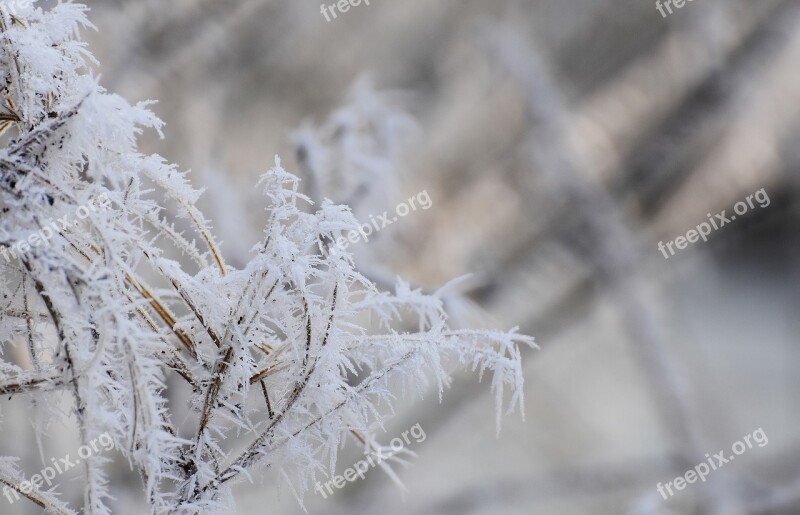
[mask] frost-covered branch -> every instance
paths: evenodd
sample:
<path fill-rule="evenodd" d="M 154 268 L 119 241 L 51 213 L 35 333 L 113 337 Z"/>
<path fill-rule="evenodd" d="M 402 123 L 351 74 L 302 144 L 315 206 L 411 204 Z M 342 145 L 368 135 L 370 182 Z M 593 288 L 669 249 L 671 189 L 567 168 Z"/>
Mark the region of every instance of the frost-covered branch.
<path fill-rule="evenodd" d="M 227 264 L 211 224 L 196 205 L 202 191 L 192 187 L 187 176 L 159 156 L 140 153 L 136 140 L 146 128 L 161 132 L 161 122 L 142 103 L 134 106 L 102 89 L 89 69 L 94 60 L 78 36 L 89 25 L 83 5 L 64 2 L 46 10 L 35 5 L 19 9 L 13 17 L 0 7 L 2 36 L 0 58 L 0 119 L 6 132 L 0 154 L 0 245 L 21 251 L 0 259 L 0 340 L 25 343 L 25 354 L 11 353 L 0 358 L 0 393 L 46 400 L 50 392 L 67 391 L 72 395 L 74 421 L 83 443 L 108 432 L 121 454 L 141 476 L 143 496 L 152 513 L 231 512 L 230 485 L 267 467 L 278 469 L 300 501 L 317 474 L 331 474 L 343 439 L 354 434 L 371 446 L 398 392 L 388 386 L 400 384 L 405 392 L 422 394 L 432 382 L 441 396 L 449 383 L 451 364 L 491 375 L 491 388 L 496 397 L 498 430 L 502 412 L 522 408 L 522 372 L 519 345 L 533 345 L 533 339 L 511 332 L 456 331 L 449 327 L 440 292 L 428 295 L 398 279 L 394 294 L 381 290 L 357 270 L 349 252 L 327 253 L 324 245 L 359 226 L 349 207 L 318 198 L 313 201 L 301 192 L 299 179 L 282 168 L 279 158 L 260 180 L 269 217 L 262 240 L 253 246 L 250 261 L 240 268 Z M 106 474 L 108 457 L 93 456 L 85 460 L 84 513 L 110 513 L 113 488 Z M 189 390 L 190 420 L 176 422 L 166 390 L 176 383 Z M 54 494 L 30 496 L 31 501 L 57 512 L 70 512 Z M 62 416 L 52 402 L 40 404 L 55 420 Z M 188 221 L 182 233 L 168 212 Z M 13 489 L 14 474 L 0 476 Z"/>

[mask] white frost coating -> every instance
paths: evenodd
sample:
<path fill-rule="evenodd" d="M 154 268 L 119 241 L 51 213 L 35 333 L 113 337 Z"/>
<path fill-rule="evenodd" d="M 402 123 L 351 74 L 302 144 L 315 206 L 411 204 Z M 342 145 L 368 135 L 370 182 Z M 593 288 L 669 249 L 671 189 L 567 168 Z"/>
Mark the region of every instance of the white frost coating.
<path fill-rule="evenodd" d="M 440 295 L 426 295 L 398 279 L 395 294 L 381 291 L 356 271 L 350 253 L 324 253 L 324 245 L 358 225 L 349 208 L 325 200 L 309 215 L 310 199 L 301 193 L 299 179 L 282 168 L 279 160 L 260 180 L 269 216 L 263 240 L 254 245 L 250 261 L 240 269 L 227 265 L 208 221 L 194 205 L 202 192 L 192 187 L 185 174 L 158 156 L 138 153 L 137 138 L 145 128 L 160 131 L 162 124 L 143 103 L 135 106 L 101 88 L 87 67 L 93 58 L 79 38 L 80 29 L 90 27 L 84 6 L 65 2 L 46 11 L 34 6 L 21 7 L 12 14 L 1 6 L 2 48 L 0 52 L 0 117 L 5 134 L 0 155 L 0 249 L 52 227 L 51 242 L 8 260 L 0 259 L 0 337 L 21 342 L 22 352 L 5 352 L 0 359 L 0 394 L 30 396 L 52 410 L 52 420 L 61 416 L 50 396 L 65 391 L 74 399 L 74 417 L 84 444 L 106 431 L 142 478 L 143 496 L 153 513 L 231 513 L 230 484 L 266 466 L 277 468 L 301 500 L 318 473 L 332 472 L 342 440 L 355 433 L 371 444 L 394 399 L 387 382 L 399 379 L 406 391 L 422 393 L 431 380 L 441 395 L 451 379 L 443 364 L 450 361 L 492 376 L 491 387 L 497 398 L 498 429 L 501 411 L 522 406 L 522 378 L 519 345 L 533 345 L 533 339 L 515 333 L 450 330 Z M 92 456 L 82 462 L 86 476 L 84 513 L 109 513 L 113 489 L 104 470 L 110 457 Z M 188 383 L 196 418 L 173 420 L 165 391 L 166 379 Z M 57 221 L 103 194 L 112 204 L 66 228 Z M 24 479 L 10 458 L 1 458 L 0 481 L 15 484 Z M 72 513 L 52 491 L 36 494 L 52 513 Z M 180 220 L 167 220 L 161 202 L 169 202 Z M 245 435 L 246 447 L 230 444 L 229 435 Z M 180 252 L 190 266 L 170 258 Z"/>

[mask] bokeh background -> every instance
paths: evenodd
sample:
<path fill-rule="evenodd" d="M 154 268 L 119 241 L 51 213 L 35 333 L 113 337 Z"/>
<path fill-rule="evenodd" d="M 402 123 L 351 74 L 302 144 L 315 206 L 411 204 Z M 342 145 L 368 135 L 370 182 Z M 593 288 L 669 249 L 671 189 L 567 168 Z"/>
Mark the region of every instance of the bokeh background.
<path fill-rule="evenodd" d="M 800 514 L 800 402 L 798 288 L 800 277 L 800 4 L 795 0 L 695 0 L 664 19 L 650 0 L 371 0 L 327 22 L 317 1 L 296 0 L 86 0 L 98 31 L 87 35 L 103 85 L 133 101 L 158 99 L 152 109 L 166 122 L 164 139 L 145 134 L 143 148 L 193 171 L 194 185 L 208 187 L 201 204 L 212 219 L 230 264 L 244 264 L 264 222 L 264 201 L 254 184 L 280 154 L 285 167 L 301 176 L 308 195 L 351 203 L 358 217 L 377 215 L 423 190 L 431 196 L 431 209 L 414 211 L 368 241 L 352 245 L 361 266 L 379 283 L 391 284 L 396 273 L 430 292 L 453 278 L 471 273 L 448 304 L 456 326 L 519 328 L 535 337 L 541 350 L 525 352 L 525 422 L 516 414 L 506 417 L 498 438 L 488 386 L 469 374 L 459 375 L 440 405 L 435 393 L 403 405 L 386 432 L 387 441 L 418 422 L 428 437 L 410 446 L 419 456 L 398 472 L 408 491 L 402 491 L 378 469 L 325 499 L 313 494 L 304 503 L 310 514 Z M 770 440 L 664 502 L 656 490 L 657 482 L 667 482 L 760 427 Z M 303 510 L 277 476 L 268 472 L 261 481 L 237 486 L 238 513 L 303 514 Z M 763 187 L 770 200 L 667 260 L 655 245 L 672 240 Z M 117 489 L 118 513 L 137 513 L 138 480 L 122 465 L 114 482 L 130 477 L 130 491 Z M 351 445 L 339 456 L 340 473 L 359 458 Z M 36 471 L 36 444 L 32 442 L 29 470 Z M 0 510 L 28 514 L 20 503 Z"/>

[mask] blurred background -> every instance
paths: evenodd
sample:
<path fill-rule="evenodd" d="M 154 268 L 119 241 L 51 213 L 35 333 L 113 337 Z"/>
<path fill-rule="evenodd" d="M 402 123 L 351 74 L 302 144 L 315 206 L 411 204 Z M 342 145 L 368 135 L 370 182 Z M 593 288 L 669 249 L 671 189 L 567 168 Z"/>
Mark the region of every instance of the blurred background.
<path fill-rule="evenodd" d="M 400 490 L 378 469 L 325 499 L 311 492 L 304 505 L 310 514 L 800 514 L 799 322 L 800 238 L 800 4 L 795 0 L 695 0 L 664 18 L 651 0 L 370 0 L 327 22 L 318 2 L 303 0 L 86 0 L 98 31 L 87 35 L 103 85 L 133 101 L 158 99 L 153 109 L 166 123 L 164 140 L 148 133 L 143 148 L 193 171 L 194 185 L 208 188 L 200 205 L 213 221 L 229 263 L 241 267 L 263 229 L 265 201 L 254 184 L 280 154 L 285 167 L 303 178 L 303 189 L 311 198 L 348 202 L 363 221 L 425 191 L 431 208 L 414 210 L 369 240 L 351 245 L 360 266 L 379 284 L 391 285 L 398 274 L 429 292 L 466 273 L 447 305 L 456 326 L 519 329 L 534 336 L 541 350 L 525 352 L 525 422 L 516 414 L 507 417 L 497 438 L 489 387 L 470 374 L 458 375 L 441 404 L 434 393 L 399 410 L 386 434 L 387 441 L 419 422 L 427 438 L 410 446 L 419 456 L 398 472 L 408 491 Z M 655 489 L 761 427 L 769 440 L 665 501 Z M 237 486 L 238 513 L 300 514 L 304 512 L 277 474 L 267 474 L 262 481 Z M 676 238 L 763 188 L 769 200 L 666 259 L 656 245 Z M 130 492 L 116 491 L 119 513 L 137 513 L 138 480 L 122 466 L 117 479 L 131 476 Z M 358 450 L 349 445 L 339 457 L 339 473 L 359 459 Z"/>

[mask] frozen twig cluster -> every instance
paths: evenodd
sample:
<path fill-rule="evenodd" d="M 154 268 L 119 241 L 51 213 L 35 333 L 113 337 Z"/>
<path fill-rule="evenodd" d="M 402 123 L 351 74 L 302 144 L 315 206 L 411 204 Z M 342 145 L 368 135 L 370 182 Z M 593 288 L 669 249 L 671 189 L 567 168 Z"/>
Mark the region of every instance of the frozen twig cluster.
<path fill-rule="evenodd" d="M 81 4 L 62 3 L 46 10 L 33 4 L 12 14 L 0 5 L 0 89 L 3 147 L 0 151 L 0 246 L 9 247 L 102 195 L 110 206 L 58 231 L 49 242 L 0 265 L 0 341 L 6 342 L 0 366 L 0 392 L 5 396 L 26 395 L 52 417 L 60 417 L 56 394 L 64 390 L 73 400 L 73 413 L 83 444 L 107 432 L 123 456 L 140 474 L 144 499 L 152 513 L 224 512 L 232 507 L 231 484 L 269 466 L 278 470 L 300 501 L 317 475 L 331 473 L 344 438 L 352 436 L 368 448 L 378 445 L 374 436 L 391 407 L 396 385 L 420 394 L 432 382 L 441 394 L 449 381 L 449 363 L 488 373 L 496 400 L 498 429 L 502 412 L 522 406 L 522 376 L 519 345 L 533 345 L 532 339 L 514 332 L 450 330 L 440 294 L 427 295 L 398 280 L 395 293 L 382 292 L 356 270 L 348 252 L 325 253 L 325 243 L 358 226 L 349 208 L 327 200 L 315 203 L 300 191 L 298 178 L 282 169 L 279 159 L 260 181 L 269 215 L 263 239 L 253 247 L 251 260 L 239 270 L 227 264 L 208 221 L 195 205 L 202 192 L 191 187 L 184 173 L 158 156 L 139 153 L 136 139 L 145 128 L 160 131 L 161 123 L 142 103 L 134 106 L 102 88 L 86 66 L 93 58 L 79 38 L 81 29 L 91 26 Z M 98 455 L 85 459 L 84 513 L 110 513 L 113 488 L 106 471 L 112 457 Z M 178 420 L 168 399 L 166 384 L 177 379 L 188 386 L 194 417 Z M 28 499 L 54 513 L 74 513 L 55 491 L 27 492 Z M 25 476 L 12 458 L 1 458 L 0 482 L 16 490 Z M 191 226 L 196 236 L 188 236 L 165 216 L 166 206 Z"/>

